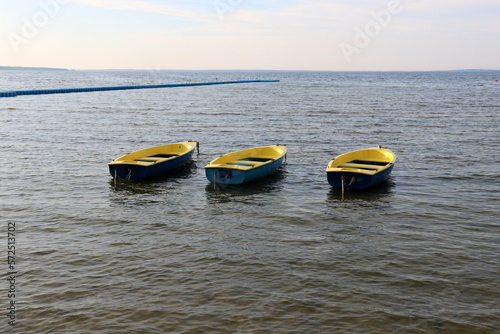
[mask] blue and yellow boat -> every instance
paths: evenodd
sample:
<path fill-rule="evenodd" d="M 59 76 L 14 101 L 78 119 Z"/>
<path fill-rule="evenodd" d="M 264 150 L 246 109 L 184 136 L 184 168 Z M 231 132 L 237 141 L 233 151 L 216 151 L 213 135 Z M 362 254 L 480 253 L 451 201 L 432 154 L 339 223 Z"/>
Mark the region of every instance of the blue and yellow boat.
<path fill-rule="evenodd" d="M 194 152 L 195 148 L 198 148 L 198 142 L 194 141 L 187 141 L 148 148 L 140 150 L 121 156 L 108 164 L 110 173 L 113 177 L 123 179 L 133 179 L 138 180 L 167 173 L 178 169 L 182 167 L 190 161 Z"/>
<path fill-rule="evenodd" d="M 329 184 L 334 187 L 340 187 L 348 189 L 365 189 L 381 183 L 385 181 L 391 172 L 396 161 L 396 156 L 390 149 L 379 146 L 377 147 L 358 150 L 343 154 L 336 157 L 330 161 L 326 169 L 327 177 Z"/>
<path fill-rule="evenodd" d="M 263 178 L 273 173 L 279 168 L 283 161 L 287 152 L 286 145 L 272 145 L 270 146 L 257 147 L 229 153 L 215 159 L 205 166 L 206 177 L 211 182 L 223 184 L 239 184 Z"/>

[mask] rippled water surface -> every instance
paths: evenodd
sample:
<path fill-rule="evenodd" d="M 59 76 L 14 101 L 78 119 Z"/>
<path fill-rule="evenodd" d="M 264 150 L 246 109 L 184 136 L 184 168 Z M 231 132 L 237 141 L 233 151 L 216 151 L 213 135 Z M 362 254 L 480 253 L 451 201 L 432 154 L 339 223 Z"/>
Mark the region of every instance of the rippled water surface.
<path fill-rule="evenodd" d="M 16 332 L 23 333 L 497 333 L 500 326 L 500 222 L 499 203 L 500 95 L 499 72 L 372 73 L 312 72 L 69 71 L 63 72 L 1 71 L 0 90 L 197 82 L 220 80 L 277 79 L 281 82 L 0 98 L 0 148 L 2 153 L 0 195 L 4 259 L 7 255 L 7 223 L 16 223 Z M 325 169 L 329 160 L 340 153 L 378 145 L 389 146 L 399 157 L 389 182 L 369 191 L 341 193 L 327 185 Z M 278 143 L 288 146 L 287 163 L 271 178 L 243 186 L 215 187 L 205 179 L 203 166 L 217 156 L 239 149 Z M 200 141 L 200 151 L 191 165 L 173 175 L 140 182 L 113 182 L 106 163 L 121 155 L 143 148 L 185 140 Z M 4 279 L 0 300 L 4 310 L 0 325 L 7 330 L 8 284 Z M 0 272 L 8 273 L 7 262 L 2 262 Z"/>

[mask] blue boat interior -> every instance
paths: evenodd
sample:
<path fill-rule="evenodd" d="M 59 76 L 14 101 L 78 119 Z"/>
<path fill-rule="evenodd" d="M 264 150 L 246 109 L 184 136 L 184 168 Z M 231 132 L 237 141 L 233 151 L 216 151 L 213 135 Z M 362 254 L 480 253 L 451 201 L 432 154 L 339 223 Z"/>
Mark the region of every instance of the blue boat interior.
<path fill-rule="evenodd" d="M 266 162 L 273 159 L 266 158 L 250 157 L 247 158 L 241 159 L 239 160 L 248 161 L 262 162 Z"/>
<path fill-rule="evenodd" d="M 374 161 L 358 160 L 354 160 L 349 162 L 349 163 L 364 164 L 375 165 L 380 166 L 384 166 L 388 164 L 387 162 Z"/>

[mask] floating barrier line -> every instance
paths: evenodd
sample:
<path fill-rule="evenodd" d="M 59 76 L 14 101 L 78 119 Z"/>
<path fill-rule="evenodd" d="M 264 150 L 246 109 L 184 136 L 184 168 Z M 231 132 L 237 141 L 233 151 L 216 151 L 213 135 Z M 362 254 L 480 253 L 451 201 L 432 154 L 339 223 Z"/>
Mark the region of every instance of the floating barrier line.
<path fill-rule="evenodd" d="M 21 95 L 34 95 L 53 94 L 74 93 L 85 92 L 108 91 L 124 90 L 143 89 L 166 88 L 176 87 L 199 86 L 229 84 L 251 83 L 268 82 L 279 82 L 279 80 L 241 80 L 237 81 L 225 81 L 194 83 L 167 84 L 155 85 L 141 85 L 121 86 L 99 87 L 75 88 L 46 89 L 36 90 L 1 91 L 0 92 L 0 97 L 15 97 Z"/>

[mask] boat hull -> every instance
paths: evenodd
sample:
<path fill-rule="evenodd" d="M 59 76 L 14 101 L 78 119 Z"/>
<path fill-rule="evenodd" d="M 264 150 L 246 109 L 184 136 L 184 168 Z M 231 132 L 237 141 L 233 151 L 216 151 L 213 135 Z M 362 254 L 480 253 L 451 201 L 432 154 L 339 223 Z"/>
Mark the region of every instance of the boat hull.
<path fill-rule="evenodd" d="M 354 172 L 327 172 L 327 180 L 331 186 L 341 188 L 343 181 L 345 189 L 366 189 L 377 185 L 386 181 L 394 166 L 392 166 L 380 172 L 373 175 L 368 175 L 360 173 Z"/>
<path fill-rule="evenodd" d="M 283 161 L 284 157 L 274 161 L 274 162 L 261 166 L 251 170 L 241 170 L 229 168 L 211 168 L 205 169 L 207 179 L 211 182 L 215 182 L 221 184 L 240 184 L 245 183 L 259 179 L 264 178 L 269 175 L 275 172 L 279 168 Z"/>
<path fill-rule="evenodd" d="M 177 170 L 181 168 L 189 162 L 192 158 L 193 152 L 187 154 L 175 159 L 156 164 L 152 166 L 145 166 L 126 164 L 115 165 L 109 166 L 109 169 L 111 176 L 120 178 L 121 179 L 128 179 L 139 180 L 169 173 Z"/>
<path fill-rule="evenodd" d="M 392 171 L 396 160 L 396 155 L 390 150 L 384 147 L 377 147 L 359 150 L 346 153 L 338 156 L 330 161 L 326 169 L 327 175 L 327 179 L 330 185 L 334 187 L 340 187 L 348 189 L 364 189 L 372 187 L 385 181 Z"/>
<path fill-rule="evenodd" d="M 197 142 L 185 142 L 181 143 L 172 144 L 161 147 L 152 148 L 134 152 L 119 158 L 108 164 L 111 176 L 122 179 L 140 180 L 169 173 L 177 170 L 181 168 L 191 161 Z M 171 151 L 172 147 L 180 149 L 180 152 L 169 152 L 179 154 L 172 154 L 167 158 L 153 158 L 163 155 L 167 149 Z"/>
<path fill-rule="evenodd" d="M 226 154 L 214 160 L 205 166 L 205 172 L 207 179 L 211 182 L 222 184 L 231 184 L 235 185 L 245 183 L 264 178 L 275 172 L 283 162 L 285 158 L 287 150 L 286 145 L 272 145 L 270 146 L 256 147 Z"/>

